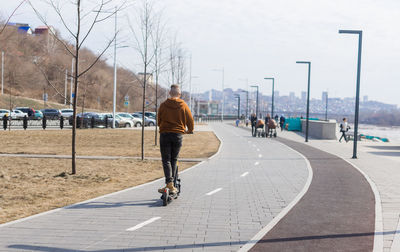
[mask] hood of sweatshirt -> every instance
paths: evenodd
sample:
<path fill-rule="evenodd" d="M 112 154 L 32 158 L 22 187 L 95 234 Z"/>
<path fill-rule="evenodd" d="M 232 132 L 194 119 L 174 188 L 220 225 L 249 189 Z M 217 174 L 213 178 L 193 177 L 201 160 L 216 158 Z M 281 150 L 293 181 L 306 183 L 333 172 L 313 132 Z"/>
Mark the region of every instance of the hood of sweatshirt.
<path fill-rule="evenodd" d="M 171 109 L 179 109 L 184 105 L 184 101 L 181 99 L 172 99 L 170 98 L 165 101 L 165 106 Z"/>

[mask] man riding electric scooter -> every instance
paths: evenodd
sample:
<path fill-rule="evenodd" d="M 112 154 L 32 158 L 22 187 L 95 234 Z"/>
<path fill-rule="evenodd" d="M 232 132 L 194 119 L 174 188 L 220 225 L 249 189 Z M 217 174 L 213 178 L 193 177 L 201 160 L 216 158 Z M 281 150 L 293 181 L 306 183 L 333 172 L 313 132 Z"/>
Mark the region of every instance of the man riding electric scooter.
<path fill-rule="evenodd" d="M 178 190 L 174 185 L 174 178 L 177 174 L 177 161 L 182 143 L 183 134 L 192 134 L 194 127 L 194 121 L 190 110 L 186 103 L 181 98 L 180 100 L 181 92 L 178 85 L 171 85 L 170 93 L 170 98 L 161 104 L 158 111 L 158 123 L 160 135 L 160 150 L 161 154 L 166 186 L 157 191 L 163 194 L 167 188 L 170 194 L 177 194 Z"/>

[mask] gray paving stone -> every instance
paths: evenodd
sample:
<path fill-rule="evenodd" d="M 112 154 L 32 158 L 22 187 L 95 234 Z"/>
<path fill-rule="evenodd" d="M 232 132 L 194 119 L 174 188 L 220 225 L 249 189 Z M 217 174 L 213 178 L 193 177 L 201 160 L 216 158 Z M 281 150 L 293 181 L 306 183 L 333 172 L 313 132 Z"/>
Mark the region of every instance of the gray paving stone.
<path fill-rule="evenodd" d="M 65 208 L 59 211 L 7 226 L 0 226 L 0 250 L 13 251 L 29 251 L 29 247 L 34 251 L 78 251 L 82 252 L 109 249 L 109 251 L 121 251 L 125 249 L 132 251 L 148 250 L 153 251 L 236 251 L 272 220 L 285 206 L 291 202 L 304 185 L 308 176 L 306 162 L 297 154 L 283 145 L 260 138 L 252 138 L 246 131 L 222 124 L 209 125 L 223 141 L 221 152 L 215 157 L 188 171 L 181 174 L 183 190 L 180 198 L 167 207 L 162 207 L 157 190 L 161 183 L 154 183 L 89 202 Z M 130 232 L 124 230 L 157 216 L 162 218 L 138 230 Z M 204 195 L 217 188 L 224 189 L 210 196 Z M 250 172 L 246 177 L 239 177 L 245 172 Z M 42 249 L 33 245 L 41 243 Z M 12 239 L 2 239 L 2 237 L 11 237 Z M 260 152 L 264 157 L 257 157 Z M 258 166 L 253 164 L 259 162 Z"/>

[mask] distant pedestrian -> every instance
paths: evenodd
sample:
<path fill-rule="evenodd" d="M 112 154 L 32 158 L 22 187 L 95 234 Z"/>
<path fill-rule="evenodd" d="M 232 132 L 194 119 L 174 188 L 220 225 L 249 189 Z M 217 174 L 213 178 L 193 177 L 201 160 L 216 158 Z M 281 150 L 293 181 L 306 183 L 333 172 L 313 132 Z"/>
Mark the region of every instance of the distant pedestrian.
<path fill-rule="evenodd" d="M 238 128 L 240 121 L 239 117 L 236 121 L 236 125 Z"/>
<path fill-rule="evenodd" d="M 347 143 L 348 141 L 348 137 L 347 139 L 346 133 L 350 128 L 350 126 L 348 126 L 347 119 L 345 118 L 343 118 L 343 120 L 340 125 L 340 131 L 342 134 L 339 140 L 340 143 L 343 137 Z"/>
<path fill-rule="evenodd" d="M 283 131 L 285 122 L 285 117 L 282 115 L 281 115 L 279 123 L 280 125 L 281 131 Z"/>
<path fill-rule="evenodd" d="M 247 117 L 245 121 L 246 123 L 246 127 L 248 127 L 249 121 L 249 119 Z"/>
<path fill-rule="evenodd" d="M 252 135 L 254 135 L 254 132 L 257 120 L 257 117 L 255 113 L 253 113 L 250 118 L 252 130 Z"/>
<path fill-rule="evenodd" d="M 276 123 L 277 121 L 278 123 L 279 116 L 276 114 L 274 118 Z"/>

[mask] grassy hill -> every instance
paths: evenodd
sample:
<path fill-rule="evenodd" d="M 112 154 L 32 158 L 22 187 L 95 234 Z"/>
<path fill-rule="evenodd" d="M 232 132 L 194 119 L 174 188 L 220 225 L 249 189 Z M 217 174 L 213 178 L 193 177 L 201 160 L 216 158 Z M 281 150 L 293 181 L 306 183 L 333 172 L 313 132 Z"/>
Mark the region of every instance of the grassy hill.
<path fill-rule="evenodd" d="M 30 107 L 36 109 L 34 110 L 39 110 L 45 108 L 53 108 L 58 109 L 69 108 L 69 105 L 59 104 L 61 103 L 50 102 L 46 102 L 46 104 L 45 105 L 43 101 L 36 99 L 18 96 L 11 96 L 11 100 L 12 108 L 19 107 Z M 10 109 L 10 96 L 6 94 L 2 95 L 0 93 L 0 109 Z M 89 108 L 85 108 L 85 111 L 98 111 L 100 112 L 101 110 Z M 82 108 L 81 106 L 79 109 L 78 107 L 78 111 L 79 113 Z"/>

